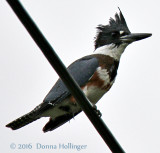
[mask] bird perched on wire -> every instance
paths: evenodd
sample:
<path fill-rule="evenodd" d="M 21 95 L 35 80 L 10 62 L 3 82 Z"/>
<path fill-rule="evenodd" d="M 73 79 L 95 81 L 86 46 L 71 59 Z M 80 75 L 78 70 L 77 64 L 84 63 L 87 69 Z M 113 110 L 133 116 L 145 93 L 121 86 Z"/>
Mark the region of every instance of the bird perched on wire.
<path fill-rule="evenodd" d="M 104 94 L 109 91 L 109 90 L 115 81 L 120 60 L 122 54 L 127 46 L 133 42 L 152 36 L 148 33 L 131 33 L 127 26 L 125 19 L 121 11 L 120 12 L 115 14 L 115 19 L 111 18 L 108 25 L 100 25 L 97 27 L 98 31 L 95 41 L 95 50 L 93 54 L 83 57 L 79 59 L 74 62 L 67 68 L 68 70 L 92 104 L 95 105 Z M 18 129 L 42 117 L 50 117 L 48 123 L 44 126 L 43 130 L 44 132 L 51 131 L 62 125 L 71 119 L 82 111 L 82 110 L 61 79 L 58 80 L 47 95 L 41 104 L 40 104 L 30 112 L 17 119 L 6 125 L 8 127 L 14 130 Z"/>

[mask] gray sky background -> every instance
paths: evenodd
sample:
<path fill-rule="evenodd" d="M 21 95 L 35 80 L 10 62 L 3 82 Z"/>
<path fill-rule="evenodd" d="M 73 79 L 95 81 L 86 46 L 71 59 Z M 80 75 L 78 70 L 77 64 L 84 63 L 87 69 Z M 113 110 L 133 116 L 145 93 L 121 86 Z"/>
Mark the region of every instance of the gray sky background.
<path fill-rule="evenodd" d="M 115 83 L 109 92 L 101 99 L 97 105 L 102 114 L 102 118 L 105 122 L 121 145 L 127 153 L 160 153 L 160 110 L 160 74 L 159 70 L 160 62 L 160 53 L 159 49 L 160 37 L 160 25 L 159 0 L 150 1 L 142 0 L 127 1 L 127 0 L 116 1 L 108 0 L 28 0 L 23 0 L 22 3 L 44 34 L 66 66 L 75 60 L 85 55 L 93 53 L 94 47 L 94 37 L 96 33 L 95 27 L 99 24 L 108 24 L 109 18 L 114 16 L 120 6 L 129 28 L 132 32 L 144 32 L 153 33 L 153 37 L 131 44 L 127 48 L 122 56 L 117 77 Z M 7 123 L 28 112 L 41 102 L 58 78 L 57 74 L 52 68 L 8 5 L 6 1 L 1 0 L 0 11 L 0 91 L 1 103 L 0 112 L 1 119 L 0 130 L 0 144 L 1 152 L 10 153 L 33 152 L 41 153 L 45 151 L 50 152 L 76 153 L 76 150 L 48 150 L 36 149 L 36 144 L 55 145 L 71 143 L 77 145 L 87 145 L 87 148 L 78 152 L 87 153 L 91 152 L 96 153 L 111 153 L 101 138 L 89 121 L 87 117 L 82 113 L 66 124 L 52 132 L 44 133 L 41 130 L 49 118 L 44 118 L 16 131 L 13 131 L 5 127 Z M 31 144 L 33 149 L 11 149 L 10 146 L 14 142 L 18 148 L 18 144 Z"/>

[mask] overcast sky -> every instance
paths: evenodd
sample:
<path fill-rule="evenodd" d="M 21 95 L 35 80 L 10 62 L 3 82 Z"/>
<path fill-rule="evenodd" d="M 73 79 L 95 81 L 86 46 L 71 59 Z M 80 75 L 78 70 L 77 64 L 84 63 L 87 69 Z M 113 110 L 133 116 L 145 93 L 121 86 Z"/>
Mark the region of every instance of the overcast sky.
<path fill-rule="evenodd" d="M 85 55 L 91 54 L 94 50 L 94 37 L 96 33 L 95 27 L 99 24 L 108 24 L 109 18 L 114 17 L 115 13 L 119 11 L 117 7 L 119 6 L 127 22 L 129 28 L 131 32 L 144 32 L 154 34 L 150 38 L 134 43 L 127 47 L 121 59 L 116 80 L 110 91 L 101 99 L 97 105 L 98 109 L 102 112 L 102 118 L 114 135 L 118 141 L 127 153 L 159 153 L 160 151 L 160 91 L 160 74 L 159 70 L 160 62 L 160 51 L 159 47 L 160 39 L 160 22 L 159 1 L 133 0 L 135 1 L 119 0 L 116 1 L 110 0 L 23 0 L 22 3 L 53 47 L 64 63 L 67 66 L 75 60 Z M 1 0 L 0 11 L 0 92 L 1 102 L 0 113 L 1 119 L 0 130 L 1 152 L 10 153 L 14 152 L 18 153 L 27 152 L 33 153 L 55 152 L 74 153 L 78 152 L 76 149 L 36 149 L 38 143 L 42 145 L 55 145 L 71 143 L 75 145 L 87 145 L 84 149 L 79 152 L 84 153 L 106 153 L 110 153 L 109 149 L 96 131 L 84 113 L 79 114 L 77 117 L 54 131 L 46 133 L 42 133 L 42 129 L 49 118 L 43 118 L 16 131 L 12 131 L 4 126 L 13 120 L 30 111 L 37 105 L 42 102 L 46 95 L 58 78 L 57 74 L 52 68 L 32 39 L 6 2 Z M 32 148 L 18 149 L 23 144 L 31 144 Z M 13 144 L 17 145 L 15 149 L 10 148 Z"/>

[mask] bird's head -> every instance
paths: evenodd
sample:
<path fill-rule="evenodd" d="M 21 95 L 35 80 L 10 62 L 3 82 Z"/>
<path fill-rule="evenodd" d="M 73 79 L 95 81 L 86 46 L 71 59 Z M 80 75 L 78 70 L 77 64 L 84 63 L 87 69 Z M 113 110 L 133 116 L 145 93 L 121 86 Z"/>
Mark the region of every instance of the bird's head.
<path fill-rule="evenodd" d="M 96 49 L 103 46 L 112 44 L 117 48 L 122 45 L 126 47 L 129 44 L 135 41 L 137 41 L 151 36 L 153 34 L 145 33 L 131 33 L 128 27 L 124 17 L 120 9 L 119 8 L 120 13 L 118 15 L 116 12 L 115 17 L 115 19 L 111 18 L 110 17 L 109 24 L 107 25 L 100 25 L 96 28 L 98 29 L 97 35 L 95 41 L 95 49 Z"/>

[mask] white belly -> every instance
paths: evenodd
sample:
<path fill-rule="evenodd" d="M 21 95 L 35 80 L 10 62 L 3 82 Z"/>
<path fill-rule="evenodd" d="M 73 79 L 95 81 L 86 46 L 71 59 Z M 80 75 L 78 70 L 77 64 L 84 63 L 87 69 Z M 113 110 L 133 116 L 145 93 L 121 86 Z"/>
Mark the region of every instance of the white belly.
<path fill-rule="evenodd" d="M 56 118 L 57 116 L 61 116 L 68 113 L 72 113 L 73 114 L 80 111 L 81 109 L 77 103 L 74 104 L 70 99 L 71 98 L 68 98 L 58 104 L 52 107 L 54 108 L 50 109 L 42 114 L 43 117 L 47 117 Z M 96 104 L 101 98 L 108 90 L 109 89 L 101 89 L 96 86 L 85 86 L 83 89 L 83 91 L 88 99 L 90 99 L 88 100 L 94 104 Z M 67 112 L 63 110 L 62 110 L 58 108 L 62 106 L 69 106 L 71 111 Z M 112 82 L 108 83 L 108 84 L 112 85 L 114 81 Z M 105 82 L 107 83 L 107 81 Z"/>
<path fill-rule="evenodd" d="M 65 114 L 66 114 L 67 112 L 62 110 L 58 108 L 61 106 L 66 106 L 66 105 L 70 107 L 70 112 L 68 112 L 68 113 L 73 113 L 73 114 L 81 110 L 81 109 L 78 104 L 74 105 L 76 104 L 73 104 L 73 101 L 72 103 L 68 97 L 67 99 L 54 106 L 53 105 L 53 109 L 50 109 L 42 114 L 43 117 L 49 117 L 56 118 L 57 116 L 61 116 Z M 87 97 L 90 101 L 91 102 L 94 104 L 97 103 L 98 100 L 104 95 L 106 91 L 98 89 L 96 86 L 94 86 L 87 88 L 86 86 L 83 90 L 83 91 Z"/>
<path fill-rule="evenodd" d="M 96 104 L 101 97 L 107 92 L 104 90 L 99 89 L 97 86 L 92 86 L 88 87 L 86 86 L 83 90 L 83 91 L 87 97 L 90 101 L 91 102 L 94 104 Z"/>

